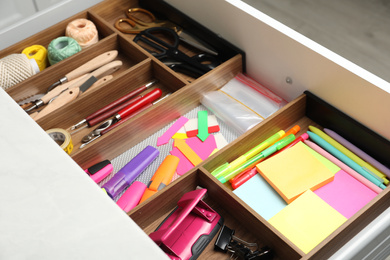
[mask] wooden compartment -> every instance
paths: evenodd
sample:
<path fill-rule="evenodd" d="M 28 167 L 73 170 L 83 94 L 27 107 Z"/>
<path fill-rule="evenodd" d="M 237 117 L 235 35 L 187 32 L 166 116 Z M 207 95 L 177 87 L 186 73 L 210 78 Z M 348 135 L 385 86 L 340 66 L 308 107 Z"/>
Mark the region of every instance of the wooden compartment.
<path fill-rule="evenodd" d="M 7 88 L 7 93 L 17 101 L 23 100 L 25 98 L 40 93 L 46 93 L 50 85 L 57 81 L 69 72 L 79 67 L 79 66 L 99 55 L 109 51 L 116 50 L 118 51 L 118 56 L 113 60 L 118 60 L 122 61 L 122 65 L 119 70 L 116 71 L 112 74 L 115 78 L 136 64 L 148 58 L 147 56 L 139 52 L 137 48 L 118 35 L 113 34 L 100 41 L 96 44 L 87 49 L 68 58 L 60 62 L 60 66 L 54 65 L 16 85 L 8 89 Z M 85 95 L 89 94 L 87 91 Z"/>
<path fill-rule="evenodd" d="M 78 164 L 84 168 L 105 159 L 113 159 L 139 142 L 187 112 L 199 105 L 200 100 L 202 93 L 220 88 L 241 71 L 241 56 L 237 55 L 236 57 L 226 62 L 213 70 L 212 77 L 203 77 L 188 85 L 183 86 L 184 83 L 169 73 L 167 69 L 152 61 L 145 61 L 145 64 L 134 69 L 139 73 L 133 74 L 129 73 L 111 84 L 124 87 L 128 85 L 128 79 L 133 78 L 138 80 L 137 82 L 147 83 L 151 79 L 155 79 L 159 80 L 158 86 L 163 86 L 165 93 L 171 92 L 169 96 L 149 109 L 136 116 L 107 134 L 99 138 L 98 142 L 93 142 L 84 148 L 72 152 L 71 156 Z M 77 119 L 70 121 L 68 117 L 65 122 L 69 126 L 81 120 L 89 112 L 83 110 L 83 114 L 78 114 Z M 87 102 L 100 102 L 91 97 Z M 80 106 L 84 107 L 86 103 L 80 101 Z M 58 118 L 57 113 L 53 113 L 53 118 Z M 54 127 L 54 124 L 44 126 L 49 128 Z M 80 109 L 75 108 L 76 110 L 81 111 Z M 131 138 L 123 138 L 125 136 Z"/>
<path fill-rule="evenodd" d="M 52 39 L 63 34 L 67 23 L 74 19 L 82 17 L 90 19 L 97 25 L 101 38 L 97 44 L 55 65 L 7 90 L 8 94 L 16 101 L 28 96 L 46 91 L 49 86 L 70 71 L 103 52 L 115 49 L 119 51 L 118 59 L 123 62 L 122 68 L 114 74 L 114 79 L 41 119 L 36 122 L 45 130 L 53 128 L 68 128 L 98 109 L 136 88 L 153 80 L 159 80 L 151 89 L 158 87 L 163 90 L 163 95 L 170 94 L 167 98 L 79 150 L 82 137 L 93 129 L 87 128 L 72 136 L 75 147 L 70 156 L 83 169 L 106 159 L 112 160 L 135 145 L 182 115 L 199 106 L 202 93 L 219 89 L 241 71 L 245 71 L 245 57 L 243 52 L 162 1 L 152 0 L 107 0 L 93 7 L 88 11 L 84 11 L 0 52 L 0 57 L 17 52 L 30 45 L 39 43 L 46 46 Z M 257 242 L 259 246 L 269 245 L 276 253 L 275 259 L 323 259 L 330 256 L 390 205 L 389 188 L 380 193 L 377 197 L 334 232 L 325 240 L 308 254 L 305 254 L 234 194 L 230 186 L 220 183 L 209 173 L 224 162 L 233 160 L 276 131 L 288 129 L 296 124 L 301 126 L 300 134 L 306 131 L 309 125 L 331 128 L 343 134 L 352 136 L 354 142 L 385 164 L 390 165 L 387 154 L 390 149 L 389 142 L 327 104 L 309 92 L 290 103 L 201 164 L 176 180 L 166 188 L 129 212 L 128 214 L 147 234 L 151 233 L 170 212 L 183 194 L 200 186 L 209 190 L 206 202 L 224 217 L 226 225 L 235 230 L 238 237 L 250 242 Z M 151 9 L 159 18 L 168 17 L 201 38 L 207 39 L 209 43 L 217 48 L 222 62 L 217 68 L 196 79 L 190 78 L 174 72 L 149 53 L 133 42 L 133 36 L 124 34 L 114 28 L 114 24 L 117 19 L 124 17 L 126 8 L 138 6 Z M 229 256 L 212 250 L 215 236 L 199 259 L 221 259 Z M 187 46 L 181 46 L 184 52 L 192 55 L 198 52 Z"/>
<path fill-rule="evenodd" d="M 281 130 L 287 130 L 297 124 L 302 128 L 297 136 L 307 131 L 309 125 L 331 128 L 336 131 L 352 137 L 356 145 L 360 147 L 369 147 L 372 155 L 387 166 L 390 162 L 382 152 L 390 149 L 390 143 L 386 140 L 320 99 L 309 92 L 306 93 L 290 103 L 250 131 L 237 139 L 228 146 L 203 163 L 199 168 L 210 176 L 210 172 L 223 163 L 232 161 L 255 146 L 271 134 Z M 294 245 L 257 213 L 243 202 L 239 197 L 232 193 L 230 184 L 221 184 L 212 176 L 213 184 L 223 191 L 225 198 L 219 202 L 219 206 L 230 210 L 228 215 L 238 219 L 244 216 L 249 219 L 257 219 L 253 221 L 246 221 L 242 224 L 258 239 L 263 243 L 273 248 L 279 259 L 325 259 L 329 257 L 348 241 L 377 216 L 390 206 L 389 198 L 390 194 L 388 187 L 380 193 L 367 205 L 346 222 L 306 255 Z M 218 199 L 223 195 L 217 194 Z M 295 253 L 289 252 L 291 248 Z M 289 249 L 285 249 L 288 244 Z"/>
<path fill-rule="evenodd" d="M 124 33 L 114 27 L 115 23 L 120 19 L 127 18 L 126 11 L 131 8 L 144 8 L 153 13 L 157 20 L 168 20 L 176 24 L 186 32 L 206 43 L 218 52 L 217 59 L 222 63 L 234 57 L 237 53 L 241 53 L 243 52 L 222 38 L 182 13 L 178 12 L 178 11 L 162 1 L 147 1 L 143 0 L 139 1 L 115 0 L 108 3 L 107 2 L 96 5 L 91 10 L 98 15 L 108 24 L 112 25 L 115 31 L 131 41 L 133 41 L 135 34 Z M 200 50 L 180 40 L 179 49 L 180 51 L 191 57 L 198 54 L 203 53 Z M 195 78 L 177 71 L 176 74 L 189 82 L 193 82 Z M 143 16 L 142 19 L 149 22 L 148 17 Z M 126 23 L 122 23 L 122 27 L 126 28 Z M 242 57 L 244 66 L 245 66 L 244 55 Z M 172 69 L 170 73 L 175 73 Z"/>
<path fill-rule="evenodd" d="M 114 35 L 114 30 L 108 26 L 99 18 L 87 11 L 84 11 L 65 20 L 28 38 L 5 49 L 0 52 L 0 58 L 16 53 L 21 53 L 26 47 L 34 45 L 41 45 L 47 48 L 51 41 L 60 36 L 65 36 L 65 30 L 68 23 L 76 19 L 83 18 L 91 20 L 95 24 L 99 34 L 99 42 L 62 61 L 51 66 L 48 62 L 48 67 L 42 71 L 21 82 L 6 90 L 9 95 L 17 101 L 19 101 L 27 97 L 47 90 L 51 84 L 58 80 L 66 74 L 92 58 L 96 55 L 95 48 L 104 48 L 106 39 Z"/>

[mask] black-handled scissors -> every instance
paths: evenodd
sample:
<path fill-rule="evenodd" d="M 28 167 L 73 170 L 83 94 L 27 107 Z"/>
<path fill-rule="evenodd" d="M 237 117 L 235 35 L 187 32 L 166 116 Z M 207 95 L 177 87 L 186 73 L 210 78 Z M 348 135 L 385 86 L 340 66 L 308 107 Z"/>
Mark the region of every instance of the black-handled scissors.
<path fill-rule="evenodd" d="M 168 20 L 157 20 L 155 16 L 149 11 L 145 9 L 141 8 L 131 8 L 126 11 L 127 18 L 123 18 L 119 19 L 115 22 L 115 28 L 123 33 L 130 34 L 137 34 L 147 29 L 155 27 L 165 27 L 173 29 L 176 33 L 181 41 L 185 42 L 191 46 L 199 50 L 207 53 L 211 55 L 218 55 L 218 52 L 212 47 L 208 44 L 196 38 L 184 30 L 179 26 Z M 122 26 L 123 22 L 127 24 L 127 27 Z"/>
<path fill-rule="evenodd" d="M 154 56 L 173 68 L 177 68 L 185 70 L 193 68 L 193 72 L 202 75 L 220 64 L 214 56 L 206 54 L 201 54 L 190 57 L 178 49 L 179 45 L 179 38 L 175 32 L 175 31 L 169 28 L 161 27 L 157 27 L 155 28 L 150 28 L 139 33 L 134 39 L 135 42 L 148 51 Z"/>
<path fill-rule="evenodd" d="M 183 62 L 177 61 L 170 59 L 162 59 L 161 61 L 170 68 L 175 71 L 178 72 L 185 74 L 193 78 L 197 78 L 203 75 L 204 73 L 193 67 L 189 64 Z M 193 56 L 191 58 L 207 67 L 211 70 L 220 65 L 220 61 L 219 61 L 213 56 L 205 53 L 201 53 Z"/>

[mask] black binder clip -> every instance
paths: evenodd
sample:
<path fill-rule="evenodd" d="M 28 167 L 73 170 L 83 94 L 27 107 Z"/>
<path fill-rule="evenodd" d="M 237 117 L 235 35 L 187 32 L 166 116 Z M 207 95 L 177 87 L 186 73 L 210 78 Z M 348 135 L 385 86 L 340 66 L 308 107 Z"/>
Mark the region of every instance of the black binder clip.
<path fill-rule="evenodd" d="M 259 249 L 257 243 L 249 243 L 235 236 L 234 235 L 235 231 L 231 229 L 224 225 L 223 225 L 214 246 L 215 250 L 232 253 L 231 259 L 256 260 L 269 260 L 273 259 L 273 252 L 270 248 L 266 246 Z M 250 248 L 254 248 L 253 250 Z"/>

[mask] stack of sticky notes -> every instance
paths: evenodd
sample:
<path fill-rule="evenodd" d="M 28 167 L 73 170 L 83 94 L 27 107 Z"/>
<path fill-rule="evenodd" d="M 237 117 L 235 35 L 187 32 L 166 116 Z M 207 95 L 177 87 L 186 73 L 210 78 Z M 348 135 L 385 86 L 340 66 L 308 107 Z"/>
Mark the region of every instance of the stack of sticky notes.
<path fill-rule="evenodd" d="M 249 180 L 233 192 L 304 252 L 308 253 L 316 246 L 375 197 L 377 193 L 302 142 L 299 142 L 293 146 L 260 163 L 256 167 L 258 174 Z"/>
<path fill-rule="evenodd" d="M 256 165 L 258 174 L 238 188 L 233 192 L 238 196 L 304 252 L 309 252 L 347 220 L 374 198 L 378 194 L 302 142 L 298 142 L 297 144 Z"/>
<path fill-rule="evenodd" d="M 287 203 L 290 203 L 307 190 L 315 190 L 334 180 L 334 173 L 330 170 L 309 151 L 302 142 L 298 142 L 296 145 L 260 163 L 256 166 L 258 171 L 263 177 L 279 194 Z"/>
<path fill-rule="evenodd" d="M 310 251 L 347 220 L 344 216 L 325 202 L 310 190 L 308 190 L 287 206 L 269 220 L 269 222 L 292 242 L 300 248 L 304 253 L 308 253 Z"/>

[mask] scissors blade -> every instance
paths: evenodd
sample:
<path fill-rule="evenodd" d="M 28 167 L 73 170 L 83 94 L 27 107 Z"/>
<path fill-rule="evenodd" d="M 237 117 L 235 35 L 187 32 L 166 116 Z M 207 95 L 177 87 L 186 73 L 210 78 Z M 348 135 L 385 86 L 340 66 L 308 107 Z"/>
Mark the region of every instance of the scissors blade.
<path fill-rule="evenodd" d="M 178 33 L 179 37 L 180 40 L 200 50 L 212 55 L 218 55 L 218 52 L 213 48 L 209 45 L 197 39 L 193 36 L 189 34 L 184 31 L 182 31 Z"/>

